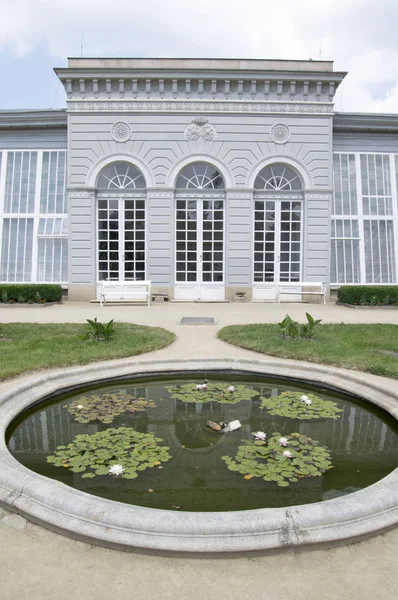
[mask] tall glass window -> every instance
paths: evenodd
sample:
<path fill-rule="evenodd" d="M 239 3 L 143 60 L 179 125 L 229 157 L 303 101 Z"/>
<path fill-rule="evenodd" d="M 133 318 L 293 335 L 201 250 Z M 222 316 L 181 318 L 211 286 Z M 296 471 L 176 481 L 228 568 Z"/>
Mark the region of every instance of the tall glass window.
<path fill-rule="evenodd" d="M 14 152 L 8 152 L 7 158 L 5 190 L 4 213 L 33 213 L 35 205 L 35 191 L 37 171 L 37 152 L 23 151 L 18 151 Z"/>
<path fill-rule="evenodd" d="M 4 189 L 4 195 L 0 199 L 0 205 L 3 209 L 0 219 L 0 282 L 42 282 L 67 283 L 67 245 L 66 150 L 43 151 L 35 150 L 18 150 L 0 152 L 0 172 L 4 177 L 4 186 L 0 186 L 0 190 Z"/>
<path fill-rule="evenodd" d="M 34 220 L 31 218 L 4 218 L 3 223 L 2 247 L 0 267 L 0 280 L 10 282 L 27 282 L 31 281 L 32 256 L 33 244 L 33 232 Z"/>
<path fill-rule="evenodd" d="M 98 179 L 98 281 L 136 281 L 145 280 L 146 267 L 145 262 L 145 178 L 139 169 L 132 164 L 118 161 L 105 167 Z"/>
<path fill-rule="evenodd" d="M 68 278 L 68 252 L 67 229 L 67 218 L 63 217 L 57 218 L 40 218 L 38 224 L 37 238 L 38 242 L 37 257 L 37 280 L 40 282 L 67 282 Z"/>
<path fill-rule="evenodd" d="M 341 153 L 334 155 L 334 194 L 331 229 L 331 283 L 342 284 L 358 283 L 367 284 L 383 284 L 396 283 L 396 247 L 397 241 L 395 229 L 398 225 L 398 215 L 395 183 L 392 178 L 392 156 L 387 154 Z"/>
<path fill-rule="evenodd" d="M 302 182 L 298 173 L 288 165 L 280 163 L 273 163 L 263 168 L 257 176 L 254 185 L 255 210 L 254 215 L 254 283 L 271 283 L 300 281 L 301 268 L 302 232 L 303 213 L 302 200 Z"/>
<path fill-rule="evenodd" d="M 66 152 L 62 151 L 43 152 L 40 203 L 40 213 L 67 213 L 66 178 Z"/>

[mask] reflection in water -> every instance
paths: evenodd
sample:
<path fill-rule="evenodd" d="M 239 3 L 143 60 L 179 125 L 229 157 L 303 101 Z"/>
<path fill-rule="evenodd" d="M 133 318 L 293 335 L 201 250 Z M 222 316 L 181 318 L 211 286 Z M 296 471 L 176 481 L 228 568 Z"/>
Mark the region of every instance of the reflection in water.
<path fill-rule="evenodd" d="M 373 483 L 391 472 L 398 465 L 398 424 L 387 415 L 363 403 L 328 394 L 323 396 L 338 402 L 343 411 L 340 419 L 321 419 L 317 421 L 294 420 L 283 417 L 270 416 L 260 405 L 260 396 L 276 396 L 289 387 L 243 382 L 259 392 L 252 400 L 233 404 L 210 402 L 204 404 L 184 402 L 171 398 L 165 387 L 173 382 L 167 381 L 139 387 L 130 384 L 101 388 L 100 393 L 105 391 L 120 392 L 155 401 L 156 406 L 139 413 L 124 413 L 114 418 L 113 427 L 130 426 L 141 432 L 153 432 L 169 446 L 172 460 L 161 469 L 149 469 L 130 481 L 103 476 L 82 480 L 81 475 L 47 464 L 46 458 L 57 446 L 69 444 L 77 434 L 91 434 L 105 429 L 109 426 L 97 421 L 84 424 L 75 422 L 67 409 L 67 403 L 91 392 L 86 391 L 56 400 L 45 406 L 36 408 L 15 423 L 8 442 L 10 450 L 17 459 L 29 468 L 39 473 L 56 478 L 68 485 L 93 494 L 129 503 L 169 509 L 178 505 L 183 510 L 235 510 L 274 506 L 285 506 L 320 501 L 355 491 Z M 285 489 L 257 478 L 245 482 L 240 474 L 229 471 L 221 459 L 225 455 L 234 456 L 242 439 L 251 439 L 251 431 L 263 430 L 269 436 L 276 432 L 286 435 L 295 432 L 308 435 L 330 450 L 334 468 L 320 477 L 303 479 Z M 236 419 L 242 422 L 242 430 L 228 434 L 217 434 L 206 428 L 207 420 L 229 422 Z M 155 493 L 148 493 L 149 487 Z"/>

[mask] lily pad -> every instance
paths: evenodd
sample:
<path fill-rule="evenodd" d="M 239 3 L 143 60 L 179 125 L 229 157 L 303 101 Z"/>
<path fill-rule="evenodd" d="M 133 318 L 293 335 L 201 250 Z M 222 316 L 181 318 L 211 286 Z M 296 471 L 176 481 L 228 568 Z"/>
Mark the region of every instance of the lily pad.
<path fill-rule="evenodd" d="M 317 441 L 298 433 L 294 433 L 284 437 L 284 445 L 280 445 L 280 434 L 276 433 L 260 446 L 252 440 L 245 440 L 243 446 L 239 446 L 240 449 L 234 458 L 225 455 L 221 457 L 230 471 L 234 471 L 244 475 L 244 479 L 248 480 L 254 477 L 260 477 L 267 482 L 274 481 L 281 487 L 287 487 L 291 483 L 297 482 L 299 478 L 305 477 L 320 476 L 332 467 L 330 452 L 325 448 L 319 447 Z M 290 446 L 292 440 L 298 441 L 296 446 Z"/>
<path fill-rule="evenodd" d="M 152 408 L 156 406 L 155 402 L 124 393 L 120 392 L 113 393 L 93 394 L 92 395 L 78 398 L 74 400 L 66 406 L 69 412 L 78 423 L 88 423 L 97 420 L 103 423 L 108 424 L 112 423 L 115 417 L 125 412 L 140 412 L 144 411 L 148 408 Z"/>
<path fill-rule="evenodd" d="M 166 386 L 167 391 L 173 399 L 188 403 L 204 403 L 215 402 L 233 404 L 246 400 L 250 400 L 260 393 L 254 389 L 245 385 L 239 385 L 231 386 L 229 383 L 209 381 L 206 385 L 206 389 L 196 390 L 197 383 L 188 383 L 178 384 L 170 386 Z M 229 387 L 234 387 L 234 391 L 229 391 Z"/>
<path fill-rule="evenodd" d="M 140 433 L 131 428 L 121 427 L 116 429 L 109 429 L 89 435 L 77 435 L 69 447 L 59 446 L 56 450 L 55 454 L 47 457 L 47 462 L 58 467 L 65 467 L 75 473 L 83 473 L 82 478 L 89 478 L 108 474 L 112 465 L 121 465 L 124 470 L 120 477 L 130 479 L 138 477 L 138 472 L 155 467 L 171 459 L 168 446 L 161 446 L 162 438 L 158 438 L 152 433 Z M 111 450 L 106 449 L 110 446 Z"/>
<path fill-rule="evenodd" d="M 338 407 L 337 403 L 332 401 L 323 399 L 315 394 L 308 394 L 304 396 L 312 403 L 307 405 L 302 399 L 303 393 L 290 391 L 288 392 L 283 392 L 277 396 L 265 397 L 261 397 L 261 407 L 266 408 L 267 412 L 272 415 L 297 419 L 302 420 L 311 420 L 324 418 L 339 419 L 343 410 Z"/>

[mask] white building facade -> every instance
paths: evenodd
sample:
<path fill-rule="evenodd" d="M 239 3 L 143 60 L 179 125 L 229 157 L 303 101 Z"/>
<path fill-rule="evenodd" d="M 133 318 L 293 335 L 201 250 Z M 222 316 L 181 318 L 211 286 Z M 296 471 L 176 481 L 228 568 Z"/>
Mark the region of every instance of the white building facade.
<path fill-rule="evenodd" d="M 151 279 L 153 291 L 166 294 L 170 299 L 190 301 L 220 301 L 234 299 L 236 292 L 244 292 L 249 300 L 274 300 L 277 282 L 322 282 L 332 289 L 344 284 L 397 284 L 398 247 L 397 175 L 398 171 L 398 115 L 367 115 L 334 113 L 334 93 L 346 74 L 333 71 L 333 62 L 200 59 L 90 59 L 70 59 L 67 69 L 55 69 L 67 92 L 67 109 L 54 111 L 0 111 L 0 282 L 55 282 L 67 287 L 70 300 L 95 300 L 101 281 L 127 282 Z"/>

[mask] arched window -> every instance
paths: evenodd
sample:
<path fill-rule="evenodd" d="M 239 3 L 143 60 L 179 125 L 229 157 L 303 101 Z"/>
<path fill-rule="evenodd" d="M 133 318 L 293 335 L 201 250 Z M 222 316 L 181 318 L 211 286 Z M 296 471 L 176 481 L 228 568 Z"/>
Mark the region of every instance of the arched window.
<path fill-rule="evenodd" d="M 104 168 L 99 177 L 97 185 L 98 189 L 127 190 L 142 189 L 146 187 L 145 179 L 140 170 L 136 167 L 126 162 L 115 162 Z"/>
<path fill-rule="evenodd" d="M 175 278 L 176 284 L 174 292 L 175 300 L 224 300 L 224 243 L 225 217 L 224 213 L 225 195 L 225 185 L 223 177 L 216 167 L 204 162 L 196 162 L 183 167 L 177 178 L 175 198 L 176 214 Z"/>
<path fill-rule="evenodd" d="M 146 185 L 144 177 L 138 168 L 128 162 L 118 161 L 106 166 L 99 175 L 97 185 L 97 203 L 98 225 L 97 235 L 98 267 L 98 281 L 114 281 L 120 283 L 145 280 L 146 274 L 146 244 L 145 237 L 146 215 Z M 119 292 L 121 288 L 115 288 L 115 292 Z"/>
<path fill-rule="evenodd" d="M 254 186 L 255 190 L 278 191 L 299 191 L 303 189 L 302 181 L 298 173 L 290 167 L 281 163 L 274 163 L 263 168 L 257 176 Z"/>
<path fill-rule="evenodd" d="M 224 189 L 225 186 L 223 178 L 220 172 L 212 165 L 205 163 L 194 163 L 183 168 L 178 177 L 176 185 L 177 189 L 197 189 L 199 190 L 204 189 L 208 190 L 217 189 Z"/>

